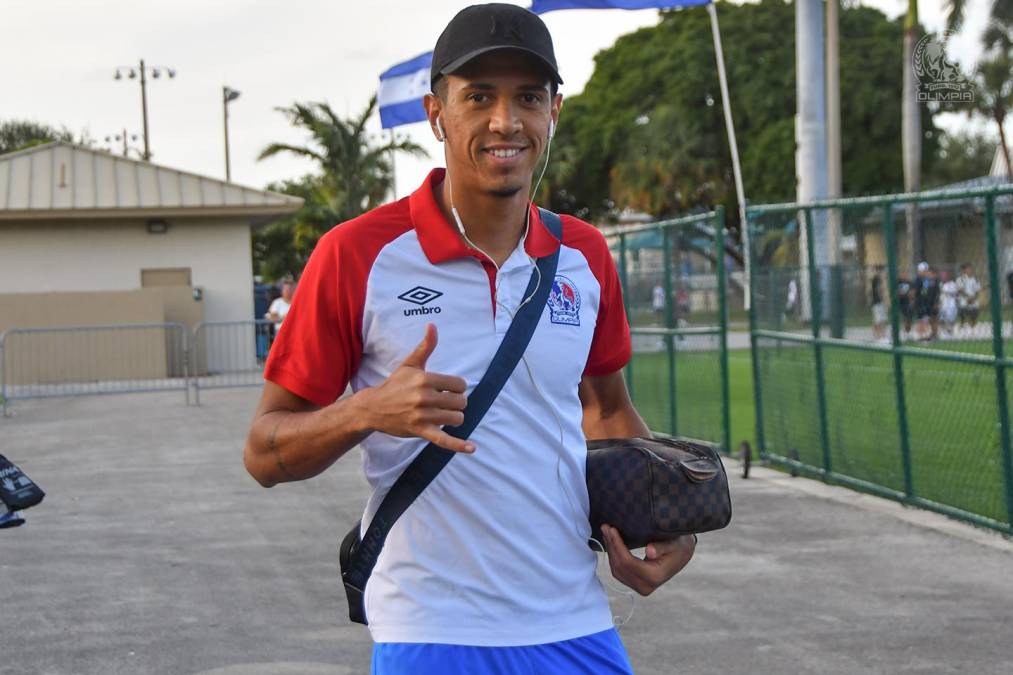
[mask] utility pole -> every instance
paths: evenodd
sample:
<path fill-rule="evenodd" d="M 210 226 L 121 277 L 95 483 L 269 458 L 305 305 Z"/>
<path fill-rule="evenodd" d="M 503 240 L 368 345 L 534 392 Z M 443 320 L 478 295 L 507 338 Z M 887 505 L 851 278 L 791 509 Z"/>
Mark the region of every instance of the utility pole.
<path fill-rule="evenodd" d="M 913 63 L 914 49 L 919 37 L 918 4 L 917 0 L 909 0 L 904 25 L 904 51 L 902 105 L 902 147 L 904 186 L 905 192 L 916 192 L 920 190 L 921 150 L 922 152 L 920 112 L 919 103 L 917 99 L 918 89 Z M 919 261 L 923 260 L 922 239 L 918 205 L 916 202 L 910 202 L 905 206 L 906 230 L 909 245 L 905 262 L 906 274 L 912 274 Z"/>
<path fill-rule="evenodd" d="M 132 150 L 140 156 L 141 152 L 135 148 L 130 147 L 129 142 L 132 141 L 137 141 L 138 137 L 136 134 L 128 134 L 127 130 L 124 128 L 121 133 L 105 136 L 105 142 L 111 144 L 115 141 L 118 142 L 122 142 L 122 157 L 129 157 L 130 150 Z M 113 150 L 109 147 L 110 152 Z"/>
<path fill-rule="evenodd" d="M 827 148 L 827 199 L 836 199 L 842 196 L 842 172 L 839 62 L 839 16 L 840 0 L 827 0 L 826 9 L 826 126 Z M 829 264 L 834 265 L 840 264 L 840 244 L 842 213 L 841 209 L 832 209 L 828 211 L 827 234 L 827 243 L 829 251 Z"/>
<path fill-rule="evenodd" d="M 177 75 L 174 69 L 163 66 L 145 66 L 145 62 L 141 58 L 139 67 L 136 71 L 133 66 L 121 66 L 116 69 L 114 79 L 119 80 L 123 79 L 122 71 L 126 71 L 128 79 L 136 79 L 139 73 L 140 78 L 142 109 L 144 148 L 143 157 L 144 161 L 150 161 L 151 157 L 149 131 L 146 88 L 147 82 L 147 74 L 150 69 L 152 79 L 158 79 L 164 69 L 171 80 Z"/>
<path fill-rule="evenodd" d="M 827 194 L 826 117 L 825 112 L 826 97 L 825 82 L 823 0 L 796 0 L 796 67 L 797 101 L 796 134 L 797 141 L 796 168 L 798 181 L 797 201 L 803 203 L 824 199 Z M 799 234 L 800 299 L 803 319 L 812 319 L 810 284 L 817 284 L 817 289 L 823 290 L 819 279 L 809 279 L 808 239 L 807 228 L 800 223 Z M 817 274 L 828 264 L 829 252 L 826 227 L 827 220 L 825 211 L 812 209 L 812 247 Z"/>
<path fill-rule="evenodd" d="M 228 123 L 229 118 L 228 109 L 228 103 L 239 98 L 240 92 L 227 86 L 222 86 L 223 98 L 224 137 L 226 181 L 231 181 L 230 155 Z"/>
<path fill-rule="evenodd" d="M 147 109 L 146 86 L 146 78 L 144 60 L 140 59 L 140 79 L 142 102 L 144 153 L 143 159 L 150 162 L 151 152 L 150 154 L 148 115 Z"/>

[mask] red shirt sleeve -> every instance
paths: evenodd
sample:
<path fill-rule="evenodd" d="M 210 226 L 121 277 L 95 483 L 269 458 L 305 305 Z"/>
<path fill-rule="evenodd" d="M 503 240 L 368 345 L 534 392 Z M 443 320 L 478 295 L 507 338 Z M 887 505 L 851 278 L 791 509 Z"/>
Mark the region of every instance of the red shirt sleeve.
<path fill-rule="evenodd" d="M 588 377 L 610 374 L 623 368 L 631 358 L 631 337 L 622 295 L 622 291 L 615 263 L 604 237 L 598 229 L 591 225 L 572 217 L 564 216 L 564 244 L 580 250 L 584 255 L 600 286 L 600 297 L 595 329 L 590 350 L 583 374 Z"/>
<path fill-rule="evenodd" d="M 320 406 L 330 405 L 341 395 L 358 366 L 362 350 L 361 331 L 362 300 L 356 290 L 365 283 L 349 283 L 354 275 L 353 265 L 342 264 L 342 251 L 339 245 L 339 226 L 323 236 L 312 253 L 301 277 L 290 308 L 271 348 L 265 368 L 264 377 L 295 394 Z M 338 283 L 344 277 L 346 283 Z"/>

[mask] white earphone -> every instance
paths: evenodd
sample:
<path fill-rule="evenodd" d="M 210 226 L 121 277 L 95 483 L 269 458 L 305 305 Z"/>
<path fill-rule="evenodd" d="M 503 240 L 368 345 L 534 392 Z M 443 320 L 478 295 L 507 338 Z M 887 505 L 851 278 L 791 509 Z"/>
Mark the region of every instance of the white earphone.
<path fill-rule="evenodd" d="M 550 140 L 553 138 L 555 130 L 555 125 L 554 121 L 550 119 L 548 129 L 548 139 Z"/>

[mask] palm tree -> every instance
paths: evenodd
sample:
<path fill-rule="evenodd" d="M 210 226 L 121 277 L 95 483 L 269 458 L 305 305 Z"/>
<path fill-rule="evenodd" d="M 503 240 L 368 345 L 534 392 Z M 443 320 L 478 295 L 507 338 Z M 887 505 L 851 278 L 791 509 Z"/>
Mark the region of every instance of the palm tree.
<path fill-rule="evenodd" d="M 997 46 L 990 50 L 986 58 L 979 63 L 975 75 L 976 96 L 973 105 L 973 111 L 993 119 L 999 131 L 999 143 L 1006 166 L 1007 175 L 1013 180 L 1013 166 L 1004 128 L 1004 124 L 1007 114 L 1013 107 L 1013 49 L 1008 47 L 1004 49 Z M 1008 31 L 1006 37 L 1007 42 L 1010 36 Z"/>
<path fill-rule="evenodd" d="M 998 127 L 1000 143 L 1008 174 L 1013 181 L 1013 167 L 1004 128 L 1005 115 L 1013 106 L 1013 75 L 1010 70 L 1013 65 L 1013 0 L 992 0 L 990 8 L 990 20 L 981 38 L 985 53 L 974 74 L 976 98 L 968 112 L 977 112 L 994 120 Z M 966 11 L 966 0 L 948 0 L 947 30 L 956 31 L 961 28 Z"/>
<path fill-rule="evenodd" d="M 987 50 L 1006 40 L 1005 48 L 1009 49 L 1009 30 L 1001 30 L 1013 24 L 1013 0 L 991 0 L 989 25 L 983 36 L 984 45 Z M 948 0 L 947 31 L 957 32 L 962 26 L 966 11 L 966 0 Z"/>
<path fill-rule="evenodd" d="M 288 116 L 293 125 L 309 132 L 309 142 L 304 146 L 273 142 L 262 150 L 258 158 L 262 160 L 281 153 L 289 153 L 308 158 L 317 163 L 320 172 L 270 187 L 275 190 L 301 197 L 305 203 L 295 214 L 254 232 L 254 251 L 258 272 L 271 279 L 298 274 L 319 238 L 334 225 L 354 218 L 384 202 L 390 193 L 394 179 L 392 161 L 397 152 L 423 157 L 429 155 L 422 147 L 403 138 L 380 144 L 366 131 L 366 124 L 376 111 L 377 101 L 375 95 L 358 117 L 345 120 L 338 117 L 327 103 L 298 103 L 277 109 Z"/>
<path fill-rule="evenodd" d="M 279 143 L 270 144 L 258 155 L 260 160 L 285 152 L 309 158 L 317 162 L 322 172 L 316 196 L 326 199 L 337 219 L 332 225 L 355 217 L 382 203 L 389 193 L 393 182 L 392 157 L 397 151 L 416 156 L 429 156 L 422 147 L 405 139 L 395 139 L 381 145 L 375 144 L 366 131 L 366 124 L 376 111 L 377 99 L 374 95 L 358 117 L 346 120 L 340 119 L 327 103 L 295 103 L 291 106 L 277 109 L 289 117 L 292 124 L 310 132 L 310 144 L 301 146 Z"/>

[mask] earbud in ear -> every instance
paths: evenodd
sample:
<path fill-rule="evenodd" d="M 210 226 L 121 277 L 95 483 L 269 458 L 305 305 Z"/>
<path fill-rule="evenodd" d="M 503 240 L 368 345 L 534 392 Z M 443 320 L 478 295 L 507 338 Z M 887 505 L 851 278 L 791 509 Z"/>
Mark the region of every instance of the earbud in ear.
<path fill-rule="evenodd" d="M 437 140 L 441 142 L 445 141 L 446 137 L 445 131 L 443 130 L 441 122 L 441 118 L 437 117 L 435 124 L 438 131 Z"/>
<path fill-rule="evenodd" d="M 551 118 L 549 123 L 548 130 L 548 139 L 550 140 L 553 138 L 555 130 L 555 123 Z"/>

